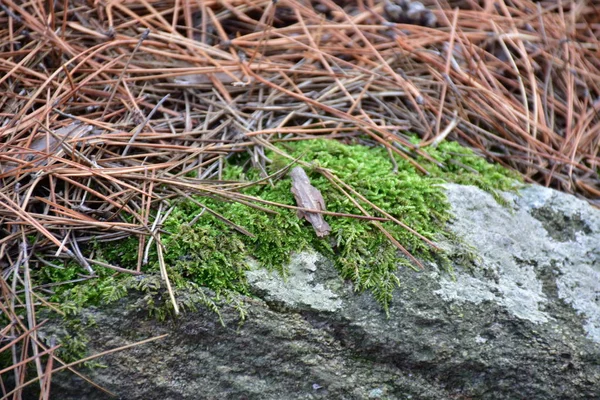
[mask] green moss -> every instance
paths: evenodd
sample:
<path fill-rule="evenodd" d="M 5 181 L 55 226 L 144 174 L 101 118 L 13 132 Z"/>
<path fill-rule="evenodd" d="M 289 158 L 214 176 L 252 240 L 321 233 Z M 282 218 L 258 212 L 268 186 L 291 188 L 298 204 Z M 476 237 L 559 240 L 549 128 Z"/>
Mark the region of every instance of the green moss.
<path fill-rule="evenodd" d="M 173 202 L 174 208 L 163 227 L 162 239 L 169 276 L 176 290 L 181 292 L 190 285 L 212 289 L 216 298 L 232 292 L 249 294 L 244 272 L 248 269 L 248 257 L 254 257 L 265 267 L 285 273 L 284 267 L 292 252 L 312 247 L 333 259 L 342 277 L 353 282 L 357 291 L 370 291 L 385 309 L 390 305 L 393 289 L 399 285 L 395 272 L 399 265 L 414 267 L 372 222 L 344 217 L 325 217 L 332 229 L 330 238 L 318 239 L 311 226 L 292 210 L 270 207 L 275 213 L 270 214 L 239 203 L 197 197 L 197 203 L 182 198 Z M 323 194 L 329 211 L 341 213 L 361 214 L 360 210 L 319 172 L 319 168 L 327 169 L 371 202 L 412 228 L 425 237 L 434 241 L 441 235 L 447 235 L 443 226 L 450 217 L 449 207 L 440 184 L 450 182 L 474 185 L 491 192 L 514 188 L 515 176 L 475 155 L 472 151 L 452 142 L 441 143 L 437 148 L 425 148 L 426 152 L 444 167 L 423 159 L 418 160 L 431 174 L 425 175 L 417 171 L 409 162 L 397 156 L 392 160 L 388 151 L 382 148 L 351 145 L 329 140 L 311 140 L 283 143 L 277 146 L 291 156 L 312 164 L 315 168 L 307 171 L 312 182 Z M 110 272 L 91 283 L 58 289 L 56 294 L 76 309 L 83 304 L 97 304 L 115 301 L 126 293 L 125 286 L 119 283 L 122 278 Z M 136 237 L 124 241 L 95 245 L 96 256 L 108 262 L 131 268 L 136 265 L 138 246 Z M 418 237 L 392 222 L 385 222 L 381 225 L 413 255 L 421 259 L 444 259 L 444 254 L 437 253 Z M 285 177 L 275 182 L 259 184 L 244 189 L 242 193 L 277 203 L 295 205 L 289 178 Z M 252 182 L 260 178 L 259 172 L 232 165 L 224 169 L 224 179 Z M 70 267 L 62 272 L 48 272 L 47 281 L 72 280 L 78 273 Z M 270 151 L 267 155 L 272 161 L 267 172 L 272 173 L 287 165 L 288 159 Z M 252 236 L 242 234 L 229 224 L 205 211 L 204 206 L 220 214 L 236 225 L 246 229 Z M 155 251 L 150 253 L 150 264 L 144 267 L 144 273 L 158 273 L 158 262 Z M 374 216 L 383 216 L 356 197 L 357 202 Z M 168 306 L 159 313 L 159 306 L 153 304 L 151 308 L 162 317 L 168 314 Z"/>
<path fill-rule="evenodd" d="M 481 157 L 476 155 L 471 149 L 463 147 L 456 142 L 442 142 L 437 148 L 429 147 L 423 149 L 444 166 L 442 167 L 432 163 L 427 163 L 428 170 L 432 175 L 443 178 L 445 181 L 465 185 L 470 185 L 475 186 L 492 194 L 499 203 L 503 204 L 504 201 L 497 191 L 509 191 L 514 190 L 521 179 L 516 172 L 510 171 L 497 164 L 491 164 Z"/>
<path fill-rule="evenodd" d="M 121 274 L 115 274 L 112 270 L 100 267 L 95 269 L 97 276 L 92 278 L 86 277 L 81 267 L 75 261 L 69 261 L 64 264 L 32 271 L 32 280 L 38 285 L 51 285 L 52 293 L 47 299 L 54 307 L 64 313 L 63 323 L 64 333 L 56 336 L 57 344 L 62 345 L 55 354 L 66 362 L 72 362 L 87 356 L 87 344 L 89 339 L 84 331 L 95 323 L 92 319 L 82 319 L 79 313 L 83 307 L 95 306 L 111 303 L 127 295 L 126 276 Z M 84 365 L 91 367 L 97 367 L 102 365 L 92 360 Z"/>
<path fill-rule="evenodd" d="M 172 216 L 165 226 L 165 230 L 173 233 L 162 240 L 165 246 L 165 263 L 170 266 L 169 276 L 177 288 L 183 286 L 190 280 L 218 292 L 229 290 L 246 293 L 247 289 L 243 281 L 239 279 L 245 268 L 245 246 L 238 236 L 229 231 L 220 229 L 217 225 L 208 223 L 202 219 L 199 223 L 189 226 L 183 212 L 181 216 Z M 154 269 L 158 269 L 158 263 L 154 263 Z"/>
<path fill-rule="evenodd" d="M 55 303 L 59 309 L 67 314 L 73 315 L 79 312 L 81 307 L 91 305 L 109 304 L 125 296 L 126 292 L 126 288 L 123 283 L 125 276 L 106 268 L 98 267 L 95 268 L 96 276 L 82 282 L 67 283 L 53 287 L 53 294 L 49 296 L 49 301 Z M 32 278 L 39 284 L 57 284 L 82 279 L 84 276 L 81 267 L 73 261 L 69 261 L 63 268 L 45 268 L 32 274 Z"/>

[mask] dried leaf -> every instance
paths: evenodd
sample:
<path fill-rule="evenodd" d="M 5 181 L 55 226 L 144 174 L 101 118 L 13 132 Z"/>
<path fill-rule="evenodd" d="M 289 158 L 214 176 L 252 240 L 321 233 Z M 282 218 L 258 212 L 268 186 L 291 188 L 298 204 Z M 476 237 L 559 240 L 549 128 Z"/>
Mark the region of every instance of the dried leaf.
<path fill-rule="evenodd" d="M 309 178 L 301 166 L 294 167 L 290 174 L 292 181 L 292 186 L 291 190 L 299 207 L 315 210 L 326 211 L 325 203 L 320 191 L 310 184 Z M 298 210 L 298 218 L 304 218 L 311 223 L 318 237 L 322 237 L 326 236 L 330 233 L 331 229 L 327 222 L 324 219 L 322 214 L 313 212 L 307 212 Z"/>

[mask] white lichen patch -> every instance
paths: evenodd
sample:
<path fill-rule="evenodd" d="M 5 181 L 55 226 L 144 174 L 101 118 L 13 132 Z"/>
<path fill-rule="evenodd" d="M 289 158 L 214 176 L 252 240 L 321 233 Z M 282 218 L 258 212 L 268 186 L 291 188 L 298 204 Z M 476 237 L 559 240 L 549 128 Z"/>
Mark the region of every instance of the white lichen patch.
<path fill-rule="evenodd" d="M 315 283 L 315 275 L 321 255 L 314 252 L 300 252 L 292 255 L 289 265 L 287 266 L 288 276 L 284 279 L 278 272 L 270 271 L 260 267 L 256 262 L 251 262 L 252 269 L 246 272 L 246 277 L 251 288 L 262 293 L 265 300 L 279 302 L 290 308 L 308 308 L 319 311 L 327 311 L 332 312 L 341 308 L 342 302 L 338 295 L 320 283 Z"/>
<path fill-rule="evenodd" d="M 550 272 L 555 279 L 545 284 L 554 285 L 559 298 L 572 306 L 574 310 L 585 318 L 584 328 L 590 339 L 600 343 L 600 212 L 582 201 L 546 188 L 535 186 L 524 188 L 519 196 L 503 196 L 510 201 L 508 207 L 504 207 L 495 202 L 492 196 L 474 187 L 447 185 L 447 194 L 456 218 L 450 226 L 451 230 L 473 247 L 478 256 L 477 264 L 473 271 L 457 271 L 455 280 L 443 276 L 440 282 L 441 287 L 436 293 L 448 300 L 476 303 L 492 301 L 500 305 L 517 317 L 536 323 L 544 323 L 552 320 L 552 315 L 545 310 L 546 302 L 555 300 L 547 298 L 539 273 Z"/>
<path fill-rule="evenodd" d="M 517 264 L 516 259 L 527 260 L 532 258 L 530 242 L 524 238 L 543 234 L 541 224 L 526 213 L 513 213 L 496 202 L 491 195 L 474 187 L 448 185 L 447 195 L 452 207 L 452 212 L 458 217 L 450 227 L 455 233 L 473 247 L 479 256 L 474 274 L 457 271 L 455 281 L 445 276 L 440 282 L 442 288 L 436 292 L 447 300 L 467 301 L 474 303 L 493 301 L 503 306 L 515 316 L 537 323 L 548 322 L 549 316 L 539 308 L 547 300 L 542 290 L 542 283 L 538 280 L 532 267 Z"/>

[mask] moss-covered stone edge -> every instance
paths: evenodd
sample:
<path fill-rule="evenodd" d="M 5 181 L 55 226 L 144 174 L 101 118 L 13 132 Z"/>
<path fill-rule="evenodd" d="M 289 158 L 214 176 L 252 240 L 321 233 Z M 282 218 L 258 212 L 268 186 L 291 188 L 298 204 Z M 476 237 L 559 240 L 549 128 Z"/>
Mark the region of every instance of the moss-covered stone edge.
<path fill-rule="evenodd" d="M 251 294 L 243 273 L 249 268 L 248 257 L 256 259 L 265 267 L 286 274 L 285 266 L 292 252 L 312 247 L 334 261 L 343 278 L 352 281 L 356 291 L 370 291 L 386 312 L 392 300 L 393 290 L 400 284 L 395 272 L 399 265 L 414 267 L 383 234 L 367 221 L 340 217 L 325 217 L 333 229 L 328 239 L 317 239 L 311 226 L 290 210 L 267 206 L 278 214 L 268 214 L 243 204 L 210 197 L 196 197 L 196 202 L 181 198 L 171 201 L 171 214 L 163 226 L 163 241 L 170 279 L 176 290 L 178 303 L 184 311 L 203 304 L 218 313 L 220 301 L 230 301 L 232 293 Z M 421 157 L 416 160 L 428 170 L 428 175 L 419 172 L 411 163 L 381 147 L 354 143 L 347 144 L 331 140 L 280 142 L 277 147 L 296 159 L 309 163 L 313 167 L 307 169 L 312 184 L 322 192 L 329 211 L 356 214 L 362 213 L 318 171 L 325 168 L 381 208 L 433 241 L 449 234 L 443 227 L 451 217 L 442 184 L 449 182 L 476 186 L 491 193 L 500 201 L 497 191 L 512 190 L 519 181 L 516 175 L 475 155 L 472 151 L 453 142 L 443 142 L 437 148 L 423 148 L 433 161 Z M 129 277 L 97 266 L 97 277 L 87 283 L 58 286 L 50 298 L 68 317 L 71 332 L 79 332 L 75 339 L 64 340 L 62 356 L 70 361 L 84 354 L 85 337 L 76 316 L 81 307 L 113 303 L 126 295 L 129 290 L 142 291 L 149 316 L 164 319 L 174 314 L 158 273 L 158 263 L 155 250 L 150 256 L 143 276 Z M 96 259 L 132 269 L 137 262 L 138 239 L 130 238 L 118 243 L 95 244 L 90 247 Z M 447 254 L 434 250 L 417 237 L 390 221 L 382 224 L 413 255 L 422 260 L 434 260 L 451 272 Z M 290 180 L 285 177 L 243 189 L 244 194 L 279 203 L 294 205 Z M 248 157 L 234 158 L 223 171 L 223 180 L 254 182 L 262 177 L 259 171 L 248 167 Z M 39 283 L 64 282 L 78 277 L 82 272 L 79 266 L 69 262 L 64 269 L 44 269 L 35 275 Z M 289 166 L 289 159 L 271 151 L 265 155 L 270 161 L 265 172 L 272 173 Z M 204 209 L 216 212 L 252 233 L 254 237 L 246 236 Z M 362 201 L 355 199 L 375 216 L 381 216 Z M 238 303 L 239 313 L 243 320 L 244 306 Z"/>

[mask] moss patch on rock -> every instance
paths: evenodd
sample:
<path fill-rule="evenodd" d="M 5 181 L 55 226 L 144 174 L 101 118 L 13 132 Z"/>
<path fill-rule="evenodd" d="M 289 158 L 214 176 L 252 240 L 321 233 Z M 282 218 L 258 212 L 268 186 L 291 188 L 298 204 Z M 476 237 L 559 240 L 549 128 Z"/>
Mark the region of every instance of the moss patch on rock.
<path fill-rule="evenodd" d="M 254 259 L 266 268 L 286 274 L 285 267 L 294 251 L 313 248 L 333 260 L 342 277 L 352 282 L 356 291 L 370 291 L 386 312 L 392 299 L 392 293 L 399 283 L 396 272 L 399 267 L 415 267 L 372 222 L 352 218 L 325 216 L 332 229 L 329 238 L 318 238 L 309 223 L 299 218 L 293 210 L 267 206 L 274 213 L 268 213 L 237 202 L 228 202 L 197 196 L 196 202 L 183 198 L 172 201 L 173 210 L 162 228 L 165 259 L 180 309 L 194 309 L 198 303 L 218 312 L 220 301 L 228 302 L 232 293 L 250 294 L 245 273 L 250 268 L 249 260 Z M 319 168 L 325 168 L 374 204 L 406 224 L 425 237 L 434 241 L 448 234 L 443 227 L 451 216 L 442 185 L 446 182 L 474 185 L 491 192 L 514 188 L 518 177 L 498 166 L 490 164 L 467 149 L 453 142 L 442 143 L 439 147 L 423 149 L 440 164 L 422 158 L 417 161 L 428 170 L 429 176 L 419 172 L 407 161 L 379 147 L 343 143 L 331 140 L 311 140 L 279 143 L 277 147 L 292 157 L 311 164 L 313 168 L 306 168 L 312 184 L 320 190 L 330 211 L 349 214 L 362 214 L 349 198 L 337 189 L 319 172 Z M 67 319 L 75 319 L 81 307 L 115 302 L 132 290 L 142 291 L 144 304 L 137 304 L 156 318 L 163 319 L 172 314 L 173 310 L 160 278 L 156 252 L 151 252 L 144 276 L 133 277 L 96 266 L 97 277 L 89 281 L 56 286 L 50 300 L 67 314 Z M 125 240 L 90 245 L 95 259 L 135 270 L 139 239 L 131 237 Z M 449 269 L 450 263 L 445 254 L 435 251 L 419 238 L 393 222 L 383 222 L 382 226 L 412 254 L 422 260 L 435 260 Z M 249 186 L 242 193 L 277 203 L 295 205 L 290 179 L 286 176 L 278 180 Z M 77 279 L 83 271 L 72 261 L 61 269 L 49 268 L 33 273 L 37 284 L 64 282 Z M 225 180 L 254 182 L 262 178 L 256 169 L 242 167 L 247 160 L 239 157 L 223 170 Z M 78 335 L 65 341 L 62 356 L 69 361 L 84 355 L 85 335 Z M 290 160 L 273 151 L 265 154 L 271 161 L 266 172 L 273 173 L 287 166 Z M 243 234 L 205 210 L 204 205 L 251 233 L 252 237 Z M 357 202 L 375 216 L 382 216 L 356 197 Z M 244 305 L 234 304 L 244 319 Z M 76 331 L 83 331 L 78 324 Z"/>
<path fill-rule="evenodd" d="M 269 214 L 240 203 L 196 197 L 202 204 L 252 233 L 254 237 L 246 236 L 208 212 L 197 218 L 204 211 L 202 206 L 183 198 L 173 201 L 174 208 L 164 226 L 163 243 L 170 277 L 176 288 L 185 288 L 191 284 L 210 288 L 217 297 L 231 291 L 249 295 L 245 276 L 250 256 L 266 267 L 285 273 L 284 267 L 292 252 L 312 247 L 334 260 L 343 278 L 352 281 L 357 291 L 370 291 L 386 310 L 392 299 L 392 292 L 399 283 L 395 273 L 399 265 L 412 266 L 383 233 L 368 221 L 344 217 L 325 217 L 332 229 L 330 238 L 318 239 L 311 226 L 292 210 L 266 206 L 277 213 Z M 442 185 L 447 181 L 474 185 L 489 191 L 506 190 L 514 187 L 516 177 L 497 165 L 492 165 L 456 143 L 446 142 L 437 147 L 423 149 L 441 165 L 422 159 L 418 160 L 431 174 L 425 175 L 416 170 L 409 162 L 397 156 L 392 159 L 388 151 L 382 148 L 329 140 L 282 142 L 277 146 L 290 155 L 314 166 L 308 173 L 312 184 L 320 190 L 330 212 L 361 214 L 360 210 L 322 175 L 317 172 L 317 167 L 326 168 L 374 204 L 433 241 L 445 234 L 444 225 L 450 216 Z M 124 293 L 117 281 L 124 278 L 105 272 L 98 266 L 100 278 L 88 284 L 64 287 L 59 291 L 66 304 L 94 304 L 117 299 Z M 96 257 L 123 267 L 133 268 L 137 261 L 137 239 L 130 238 L 122 242 L 96 245 Z M 382 226 L 412 254 L 422 260 L 443 259 L 445 255 L 435 251 L 419 238 L 392 222 L 384 222 Z M 243 189 L 242 193 L 278 203 L 295 205 L 289 178 L 285 177 L 277 181 L 254 185 Z M 241 168 L 244 160 L 239 160 L 224 169 L 224 179 L 253 182 L 261 178 L 258 170 Z M 267 172 L 272 173 L 287 165 L 289 160 L 274 152 L 267 152 L 272 161 Z M 150 265 L 143 272 L 150 273 L 159 271 L 156 254 L 150 253 Z M 54 282 L 73 278 L 76 271 L 69 269 L 69 276 L 48 276 L 46 280 Z M 375 216 L 381 216 L 362 201 L 355 199 Z"/>

